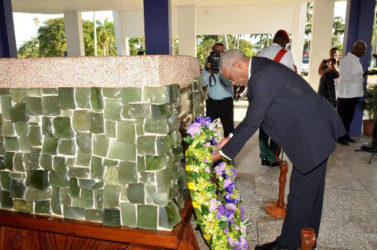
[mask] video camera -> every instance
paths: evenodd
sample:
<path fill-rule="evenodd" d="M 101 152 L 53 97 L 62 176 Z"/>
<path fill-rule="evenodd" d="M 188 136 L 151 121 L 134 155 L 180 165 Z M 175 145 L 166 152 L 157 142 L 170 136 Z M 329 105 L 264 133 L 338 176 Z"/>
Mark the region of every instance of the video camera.
<path fill-rule="evenodd" d="M 207 63 L 210 63 L 211 67 L 209 68 L 212 72 L 213 73 L 219 73 L 219 66 L 220 56 L 220 52 L 219 50 L 215 50 L 214 52 L 213 50 L 207 58 Z"/>

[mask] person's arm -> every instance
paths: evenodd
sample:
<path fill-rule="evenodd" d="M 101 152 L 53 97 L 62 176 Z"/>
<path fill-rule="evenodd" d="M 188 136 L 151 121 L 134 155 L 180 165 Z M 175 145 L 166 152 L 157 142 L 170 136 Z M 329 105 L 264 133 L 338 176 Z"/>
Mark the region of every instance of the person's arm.
<path fill-rule="evenodd" d="M 328 62 L 327 60 L 323 60 L 320 65 L 319 68 L 318 72 L 321 76 L 327 73 L 328 71 L 329 73 L 330 67 L 328 67 Z"/>
<path fill-rule="evenodd" d="M 209 85 L 209 81 L 210 73 L 208 73 L 205 69 L 203 70 L 202 71 L 203 87 L 205 87 Z"/>

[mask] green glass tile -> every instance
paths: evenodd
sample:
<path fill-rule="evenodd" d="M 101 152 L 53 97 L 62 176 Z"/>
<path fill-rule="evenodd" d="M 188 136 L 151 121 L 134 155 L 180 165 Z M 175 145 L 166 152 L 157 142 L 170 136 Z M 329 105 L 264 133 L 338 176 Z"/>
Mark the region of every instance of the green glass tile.
<path fill-rule="evenodd" d="M 69 182 L 70 192 L 70 196 L 73 197 L 78 198 L 80 195 L 80 189 L 78 185 L 78 180 L 75 178 L 70 178 Z"/>
<path fill-rule="evenodd" d="M 118 178 L 118 182 L 122 184 L 136 183 L 137 181 L 137 172 L 136 163 L 132 162 L 120 162 L 119 169 Z"/>
<path fill-rule="evenodd" d="M 23 172 L 24 170 L 22 155 L 23 154 L 17 153 L 15 155 L 14 153 L 13 162 L 13 166 L 16 171 Z"/>
<path fill-rule="evenodd" d="M 42 88 L 41 91 L 43 95 L 57 95 L 58 93 L 58 89 L 56 88 Z"/>
<path fill-rule="evenodd" d="M 170 152 L 172 147 L 172 140 L 170 135 L 168 136 L 162 136 L 156 137 L 156 151 L 157 155 L 159 155 L 166 154 Z"/>
<path fill-rule="evenodd" d="M 25 188 L 25 187 L 22 181 L 18 181 L 18 180 L 11 179 L 10 186 L 10 194 L 12 198 L 18 198 L 22 199 L 24 194 Z"/>
<path fill-rule="evenodd" d="M 108 156 L 109 158 L 114 159 L 129 161 L 135 162 L 136 160 L 136 145 L 132 143 L 130 143 L 119 141 L 112 140 L 110 143 L 109 151 Z"/>
<path fill-rule="evenodd" d="M 42 168 L 46 170 L 50 170 L 54 169 L 52 167 L 52 159 L 51 155 L 45 154 L 40 154 L 39 163 Z"/>
<path fill-rule="evenodd" d="M 121 114 L 122 108 L 123 106 L 121 101 L 119 100 L 109 99 L 105 99 L 104 108 L 104 118 L 110 120 L 120 120 L 121 118 Z"/>
<path fill-rule="evenodd" d="M 40 128 L 39 126 L 29 126 L 29 128 L 28 141 L 30 146 L 41 146 L 42 144 L 42 137 L 41 133 Z"/>
<path fill-rule="evenodd" d="M 69 219 L 83 220 L 85 217 L 85 209 L 83 208 L 77 207 L 63 206 L 63 217 Z"/>
<path fill-rule="evenodd" d="M 171 116 L 172 114 L 172 109 L 171 105 L 167 104 L 163 104 L 165 105 L 151 105 L 151 114 L 153 119 L 167 118 Z"/>
<path fill-rule="evenodd" d="M 0 88 L 0 95 L 10 95 L 10 89 L 8 88 Z"/>
<path fill-rule="evenodd" d="M 49 184 L 54 187 L 58 187 L 62 188 L 63 187 L 67 187 L 69 186 L 69 182 L 68 178 L 65 173 L 61 173 L 53 171 L 49 171 Z"/>
<path fill-rule="evenodd" d="M 177 184 L 175 185 L 173 185 L 169 192 L 169 199 L 175 199 L 173 198 L 177 197 L 179 190 L 179 185 Z"/>
<path fill-rule="evenodd" d="M 154 104 L 161 104 L 170 103 L 170 90 L 171 90 L 169 86 L 166 86 L 162 87 L 144 87 L 144 100 L 147 102 Z"/>
<path fill-rule="evenodd" d="M 90 95 L 91 107 L 94 109 L 103 109 L 103 102 L 101 93 L 101 89 L 99 88 L 95 88 L 93 87 L 89 90 L 91 90 L 91 97 Z"/>
<path fill-rule="evenodd" d="M 138 172 L 142 172 L 146 170 L 145 165 L 145 157 L 143 156 L 138 156 L 137 159 L 137 166 Z"/>
<path fill-rule="evenodd" d="M 1 98 L 2 118 L 6 120 L 11 120 L 11 118 L 10 113 L 12 109 L 11 98 L 10 96 L 1 96 Z"/>
<path fill-rule="evenodd" d="M 107 137 L 117 138 L 115 137 L 117 137 L 116 132 L 116 123 L 115 121 L 107 120 L 105 123 L 105 133 Z"/>
<path fill-rule="evenodd" d="M 33 202 L 31 201 L 26 201 L 17 199 L 13 199 L 13 208 L 18 212 L 28 213 L 32 213 L 33 211 Z"/>
<path fill-rule="evenodd" d="M 91 112 L 90 115 L 91 125 L 90 132 L 96 134 L 104 133 L 104 125 L 103 114 L 101 113 L 97 113 Z"/>
<path fill-rule="evenodd" d="M 28 137 L 19 137 L 19 142 L 18 140 L 19 146 L 19 150 L 22 152 L 26 153 L 30 153 L 31 151 L 31 150 Z"/>
<path fill-rule="evenodd" d="M 45 115 L 58 115 L 60 114 L 59 101 L 57 96 L 43 96 L 42 99 L 42 114 Z"/>
<path fill-rule="evenodd" d="M 55 187 L 51 187 L 51 209 L 54 214 L 56 214 L 61 215 L 62 213 L 61 209 L 60 196 L 60 188 Z"/>
<path fill-rule="evenodd" d="M 81 191 L 80 197 L 84 199 L 93 199 L 93 190 L 85 188 L 82 188 Z M 80 186 L 80 183 L 79 184 Z"/>
<path fill-rule="evenodd" d="M 15 131 L 13 125 L 13 123 L 9 121 L 3 121 L 2 127 L 2 131 L 1 135 L 4 136 L 13 136 L 15 135 Z"/>
<path fill-rule="evenodd" d="M 118 140 L 122 141 L 135 143 L 135 123 L 132 121 L 118 121 L 117 124 L 117 132 Z"/>
<path fill-rule="evenodd" d="M 175 84 L 170 86 L 171 88 L 170 96 L 171 102 L 176 103 L 176 102 L 180 103 L 181 101 L 181 90 L 179 85 L 177 84 Z"/>
<path fill-rule="evenodd" d="M 11 180 L 9 174 L 9 172 L 4 172 L 3 170 L 0 174 L 1 175 L 0 178 L 1 187 L 4 189 L 10 190 L 10 184 Z"/>
<path fill-rule="evenodd" d="M 11 98 L 13 102 L 18 103 L 22 103 L 26 101 L 27 93 L 25 89 L 21 89 L 13 88 L 11 90 Z"/>
<path fill-rule="evenodd" d="M 129 201 L 133 203 L 137 203 L 144 204 L 145 201 L 144 196 L 144 184 L 142 183 L 139 183 L 135 184 L 129 184 L 127 188 L 127 197 Z"/>
<path fill-rule="evenodd" d="M 111 98 L 115 98 L 117 99 L 122 97 L 122 88 L 102 88 L 102 93 L 104 97 Z"/>
<path fill-rule="evenodd" d="M 139 182 L 146 183 L 154 183 L 155 181 L 155 174 L 152 172 L 143 172 L 139 173 Z"/>
<path fill-rule="evenodd" d="M 0 190 L 0 202 L 1 208 L 13 208 L 13 203 L 11 195 L 10 197 L 10 192 L 4 190 Z"/>
<path fill-rule="evenodd" d="M 105 135 L 93 135 L 93 153 L 98 156 L 106 157 L 107 155 L 108 150 L 109 146 L 109 142 Z"/>
<path fill-rule="evenodd" d="M 66 157 L 66 165 L 68 168 L 76 166 L 75 165 L 75 161 L 76 161 L 75 157 Z"/>
<path fill-rule="evenodd" d="M 106 185 L 112 185 L 114 186 L 119 184 L 118 181 L 118 175 L 119 175 L 118 171 L 119 171 L 118 167 L 107 167 L 104 173 L 104 181 Z"/>
<path fill-rule="evenodd" d="M 58 141 L 56 138 L 48 136 L 45 136 L 43 144 L 42 152 L 45 154 L 47 154 L 56 155 L 57 151 Z"/>
<path fill-rule="evenodd" d="M 104 159 L 104 163 L 103 161 L 104 166 L 112 167 L 116 167 L 119 166 L 119 161 L 115 160 Z"/>
<path fill-rule="evenodd" d="M 79 179 L 79 184 L 78 184 L 80 188 L 87 189 L 91 190 L 94 189 L 102 188 L 103 186 L 103 181 L 99 180 L 89 179 Z"/>
<path fill-rule="evenodd" d="M 104 209 L 103 212 L 103 225 L 108 226 L 120 226 L 120 210 L 118 209 Z"/>
<path fill-rule="evenodd" d="M 65 159 L 64 157 L 55 156 L 53 159 L 53 170 L 60 173 L 67 173 L 67 168 L 66 164 Z"/>
<path fill-rule="evenodd" d="M 4 165 L 6 169 L 13 170 L 13 159 L 14 153 L 12 152 L 5 152 L 4 159 Z"/>
<path fill-rule="evenodd" d="M 80 111 L 75 111 L 73 115 L 73 126 L 74 130 L 81 131 L 86 131 L 90 130 L 91 126 L 91 119 L 90 114 L 88 111 L 82 110 L 78 110 Z"/>
<path fill-rule="evenodd" d="M 61 109 L 75 109 L 74 96 L 74 88 L 59 88 L 58 90 L 58 94 L 59 104 Z"/>
<path fill-rule="evenodd" d="M 50 210 L 51 206 L 50 205 L 50 201 L 48 200 L 44 201 L 37 201 L 35 204 L 35 213 L 40 214 L 50 214 Z"/>
<path fill-rule="evenodd" d="M 155 155 L 156 153 L 156 148 L 155 144 L 156 138 L 155 136 L 141 136 L 137 138 L 137 151 L 138 155 Z"/>
<path fill-rule="evenodd" d="M 105 186 L 103 192 L 103 207 L 106 208 L 114 208 L 119 206 L 119 195 L 120 191 L 118 186 Z"/>
<path fill-rule="evenodd" d="M 95 208 L 98 209 L 102 210 L 103 208 L 102 202 L 103 190 L 101 189 L 97 189 L 99 190 L 94 190 L 94 194 Z"/>
<path fill-rule="evenodd" d="M 91 174 L 91 178 L 101 179 L 101 180 L 103 179 L 104 171 L 104 167 L 102 163 L 102 158 L 97 157 L 93 156 L 92 155 L 91 164 L 91 171 L 90 169 Z"/>
<path fill-rule="evenodd" d="M 72 140 L 59 140 L 58 146 L 58 150 L 59 154 L 66 155 L 75 155 L 76 153 L 76 145 L 74 141 Z"/>
<path fill-rule="evenodd" d="M 174 131 L 169 135 L 170 137 L 172 146 L 176 147 L 181 145 L 182 141 L 182 136 L 180 132 Z"/>
<path fill-rule="evenodd" d="M 53 129 L 52 122 L 52 118 L 48 117 L 42 117 L 42 134 L 48 136 L 53 136 Z"/>
<path fill-rule="evenodd" d="M 168 166 L 169 161 L 169 157 L 166 155 L 162 155 L 160 156 L 146 156 L 146 170 L 159 170 L 164 168 Z"/>
<path fill-rule="evenodd" d="M 69 188 L 61 188 L 60 191 L 60 196 L 61 204 L 65 206 L 72 206 L 72 199 L 69 193 Z"/>
<path fill-rule="evenodd" d="M 76 161 L 76 165 L 81 166 L 88 166 L 90 165 L 91 155 L 92 157 L 91 153 L 87 153 L 83 152 L 80 150 L 77 151 Z"/>
<path fill-rule="evenodd" d="M 169 128 L 168 121 L 165 119 L 152 119 L 146 118 L 144 124 L 144 130 L 146 133 L 161 134 L 168 134 L 169 132 Z"/>
<path fill-rule="evenodd" d="M 75 98 L 77 107 L 80 108 L 90 109 L 90 88 L 75 88 Z"/>
<path fill-rule="evenodd" d="M 70 167 L 72 168 L 69 168 L 68 173 L 69 177 L 84 178 L 89 178 L 89 168 L 74 167 Z"/>
<path fill-rule="evenodd" d="M 150 117 L 151 115 L 151 105 L 147 104 L 129 104 L 127 107 L 127 109 L 123 109 L 123 115 L 124 117 L 129 116 L 133 118 L 139 118 Z"/>
<path fill-rule="evenodd" d="M 5 137 L 5 150 L 10 152 L 14 152 L 19 150 L 19 146 L 18 139 L 17 137 Z"/>
<path fill-rule="evenodd" d="M 150 204 L 153 204 L 161 206 L 165 206 L 168 204 L 169 200 L 169 195 L 166 193 L 161 193 L 157 192 L 156 185 L 154 184 L 147 184 L 145 185 L 146 197 L 146 202 Z"/>
<path fill-rule="evenodd" d="M 170 201 L 168 205 L 164 207 L 159 207 L 159 226 L 165 228 L 172 228 L 182 220 L 180 219 L 182 219 L 180 215 L 179 208 L 173 201 Z"/>
<path fill-rule="evenodd" d="M 42 110 L 41 99 L 40 97 L 27 97 L 26 102 L 26 114 L 29 115 L 40 115 L 42 114 Z"/>
<path fill-rule="evenodd" d="M 156 172 L 155 178 L 156 176 L 156 181 L 157 191 L 163 193 L 165 192 L 168 193 L 171 186 L 172 174 L 172 170 L 171 168 L 167 168 Z"/>
<path fill-rule="evenodd" d="M 158 211 L 157 206 L 149 205 L 138 205 L 137 208 L 137 228 L 144 229 L 152 230 L 156 230 L 157 228 L 157 219 L 158 221 L 157 215 Z"/>
<path fill-rule="evenodd" d="M 89 208 L 93 208 L 94 203 L 93 199 L 74 198 L 72 198 L 72 206 L 76 207 Z"/>
<path fill-rule="evenodd" d="M 28 132 L 28 127 L 27 123 L 23 122 L 16 122 L 18 123 L 14 123 L 14 127 L 16 132 L 18 136 L 27 136 Z"/>
<path fill-rule="evenodd" d="M 85 212 L 85 220 L 95 222 L 102 222 L 103 218 L 103 214 L 102 210 L 88 209 L 86 209 Z"/>
<path fill-rule="evenodd" d="M 133 204 L 128 202 L 124 202 L 120 204 L 121 209 L 122 223 L 120 223 L 124 226 L 132 227 L 135 228 L 136 226 L 136 205 Z"/>
<path fill-rule="evenodd" d="M 4 170 L 5 168 L 5 161 L 3 156 L 0 156 L 0 170 Z"/>
<path fill-rule="evenodd" d="M 12 122 L 26 122 L 28 119 L 27 115 L 26 117 L 25 107 L 25 103 L 21 103 L 13 106 L 13 107 L 10 111 L 10 118 Z"/>
<path fill-rule="evenodd" d="M 54 132 L 54 136 L 58 138 L 71 138 L 73 134 L 71 129 L 71 125 L 70 118 L 66 117 L 55 117 L 53 120 Z"/>
<path fill-rule="evenodd" d="M 26 89 L 27 95 L 28 96 L 36 97 L 40 97 L 41 95 L 41 89 L 39 88 L 28 88 L 30 89 Z"/>
<path fill-rule="evenodd" d="M 124 104 L 136 102 L 141 102 L 142 100 L 142 88 L 128 87 L 122 89 L 122 100 Z"/>
<path fill-rule="evenodd" d="M 90 133 L 86 133 L 78 132 L 76 136 L 76 142 L 78 147 L 82 152 L 89 153 L 91 152 L 91 146 L 92 136 Z"/>
<path fill-rule="evenodd" d="M 30 187 L 26 187 L 24 195 L 24 199 L 28 201 L 38 201 L 47 200 L 51 198 L 50 193 L 50 189 L 41 190 Z"/>
<path fill-rule="evenodd" d="M 28 183 L 31 187 L 42 190 L 48 187 L 48 172 L 50 171 L 44 170 L 31 170 L 28 174 Z"/>
<path fill-rule="evenodd" d="M 24 155 L 23 153 L 23 159 L 24 165 L 26 170 L 37 169 L 39 166 L 39 157 L 41 153 L 41 149 L 39 148 L 31 148 L 31 150 L 30 154 L 25 153 Z"/>
<path fill-rule="evenodd" d="M 5 146 L 3 141 L 1 137 L 0 140 L 0 156 L 4 156 L 5 152 L 5 147 L 3 146 Z"/>

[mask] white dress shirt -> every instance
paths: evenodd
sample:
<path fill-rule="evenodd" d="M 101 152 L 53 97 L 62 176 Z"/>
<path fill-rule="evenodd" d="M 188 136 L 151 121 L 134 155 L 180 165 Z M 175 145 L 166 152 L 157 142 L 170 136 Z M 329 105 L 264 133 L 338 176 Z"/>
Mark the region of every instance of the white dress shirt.
<path fill-rule="evenodd" d="M 358 57 L 353 54 L 349 52 L 347 55 L 340 60 L 339 71 L 339 77 L 337 82 L 338 90 L 338 98 L 350 98 L 361 97 L 364 95 L 363 80 L 364 82 L 363 75 L 363 71 L 362 66 Z"/>
<path fill-rule="evenodd" d="M 264 57 L 274 60 L 275 57 L 282 48 L 279 44 L 275 43 L 273 43 L 268 47 L 264 48 L 258 55 L 260 57 Z M 288 49 L 287 51 L 281 59 L 280 62 L 281 63 L 286 66 L 294 70 L 294 62 L 292 54 Z"/>

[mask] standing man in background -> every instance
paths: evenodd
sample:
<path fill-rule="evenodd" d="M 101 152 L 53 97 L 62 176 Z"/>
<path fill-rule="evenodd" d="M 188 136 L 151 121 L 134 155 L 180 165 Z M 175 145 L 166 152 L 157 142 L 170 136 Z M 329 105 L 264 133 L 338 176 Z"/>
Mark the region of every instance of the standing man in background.
<path fill-rule="evenodd" d="M 352 121 L 359 98 L 364 96 L 364 75 L 361 63 L 360 62 L 360 57 L 364 56 L 366 52 L 367 46 L 364 41 L 359 40 L 354 43 L 351 51 L 344 57 L 340 60 L 338 86 L 338 105 L 337 110 L 342 120 L 347 133 L 347 134 L 338 139 L 338 143 L 345 145 L 348 145 L 349 142 L 353 143 L 356 141 L 350 137 L 349 133 L 350 125 Z"/>
<path fill-rule="evenodd" d="M 222 75 L 219 71 L 219 63 L 220 57 L 224 52 L 225 49 L 223 43 L 217 43 L 212 47 L 212 51 L 210 55 L 207 59 L 205 70 L 202 70 L 203 86 L 208 86 L 208 93 L 209 97 L 206 101 L 206 116 L 211 118 L 212 121 L 218 118 L 220 118 L 224 131 L 224 137 L 227 137 L 234 129 L 234 116 L 233 97 L 234 93 L 232 84 L 226 79 Z"/>
<path fill-rule="evenodd" d="M 264 48 L 258 55 L 260 57 L 265 57 L 280 63 L 297 72 L 294 62 L 293 57 L 291 52 L 285 49 L 290 40 L 288 33 L 284 30 L 278 30 L 275 35 L 273 39 L 273 43 L 268 47 Z M 259 130 L 259 140 L 260 152 L 261 164 L 269 167 L 279 166 L 279 157 L 281 149 L 279 145 L 278 145 L 266 134 L 261 127 Z"/>

